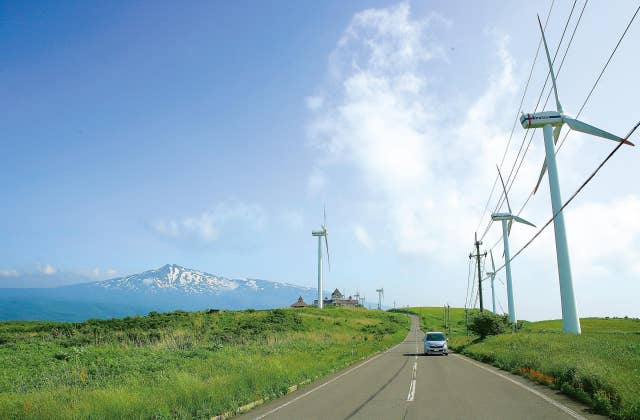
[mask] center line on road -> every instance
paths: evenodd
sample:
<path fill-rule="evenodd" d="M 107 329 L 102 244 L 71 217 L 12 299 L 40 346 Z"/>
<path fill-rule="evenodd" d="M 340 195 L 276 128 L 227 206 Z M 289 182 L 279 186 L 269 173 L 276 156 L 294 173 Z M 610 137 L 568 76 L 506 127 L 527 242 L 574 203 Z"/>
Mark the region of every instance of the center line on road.
<path fill-rule="evenodd" d="M 261 415 L 255 417 L 254 420 L 259 420 L 269 416 L 274 413 L 309 395 L 318 390 L 323 388 L 328 385 L 336 381 L 354 371 L 362 367 L 384 355 L 391 352 L 404 343 L 403 341 L 389 349 L 370 358 L 335 377 L 302 394 L 283 404 Z"/>
<path fill-rule="evenodd" d="M 416 347 L 412 372 L 412 379 L 410 385 L 409 392 L 407 397 L 407 401 L 409 402 L 413 401 L 415 397 L 416 385 L 417 368 L 418 356 L 418 332 L 414 330 L 415 334 L 415 339 Z"/>

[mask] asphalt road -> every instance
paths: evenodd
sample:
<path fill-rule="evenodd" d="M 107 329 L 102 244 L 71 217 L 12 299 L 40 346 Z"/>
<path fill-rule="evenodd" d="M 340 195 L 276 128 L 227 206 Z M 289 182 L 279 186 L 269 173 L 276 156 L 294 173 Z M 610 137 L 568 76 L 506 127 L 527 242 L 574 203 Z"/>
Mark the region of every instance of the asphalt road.
<path fill-rule="evenodd" d="M 265 419 L 544 419 L 601 418 L 588 413 L 585 407 L 552 390 L 456 354 L 429 356 L 421 355 L 424 334 L 420 331 L 417 317 L 412 317 L 411 331 L 401 344 L 321 381 L 309 385 L 280 399 L 269 402 L 246 413 L 239 418 Z"/>

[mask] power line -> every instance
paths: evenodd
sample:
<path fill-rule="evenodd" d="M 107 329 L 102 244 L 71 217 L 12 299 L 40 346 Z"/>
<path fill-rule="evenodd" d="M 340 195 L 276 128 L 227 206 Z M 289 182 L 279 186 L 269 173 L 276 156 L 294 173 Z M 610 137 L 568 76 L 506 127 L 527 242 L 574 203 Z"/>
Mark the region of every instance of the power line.
<path fill-rule="evenodd" d="M 585 2 L 579 16 L 575 26 L 562 58 L 559 66 L 556 72 L 556 80 L 560 74 L 568 52 L 570 48 L 576 32 L 579 25 L 581 21 L 584 11 L 589 0 L 585 0 Z M 528 151 L 533 138 L 535 134 L 536 128 L 532 132 L 528 143 L 519 165 L 507 190 L 510 191 L 513 185 L 523 163 L 526 155 Z M 545 109 L 548 102 L 554 86 L 550 86 L 549 91 L 545 100 L 544 104 L 542 108 Z M 522 210 L 520 210 L 518 214 L 519 215 Z M 560 42 L 562 42 L 562 38 Z M 564 31 L 563 36 L 564 38 Z M 575 7 L 575 1 L 574 4 Z M 566 25 L 565 28 L 566 31 Z"/>
<path fill-rule="evenodd" d="M 467 287 L 467 291 L 465 297 L 465 308 L 469 307 L 468 306 L 469 301 L 470 297 L 469 296 L 471 273 L 471 260 L 469 260 L 468 269 Z"/>
<path fill-rule="evenodd" d="M 531 67 L 530 71 L 516 115 L 506 147 L 499 166 L 500 166 L 501 170 L 505 159 L 517 124 L 520 111 L 525 98 L 539 53 L 542 43 L 542 37 L 541 35 L 538 45 Z M 476 231 L 478 231 L 492 198 L 499 177 L 496 175 L 493 185 L 477 226 Z M 544 28 L 546 29 L 550 16 L 552 10 L 556 0 L 552 0 L 552 2 L 547 15 Z"/>
<path fill-rule="evenodd" d="M 526 131 L 525 132 L 517 154 L 508 176 L 506 184 L 507 184 L 506 193 L 501 193 L 493 213 L 497 212 L 502 206 L 506 198 L 506 194 L 510 191 L 531 143 L 534 134 L 536 129 L 534 129 L 530 137 L 525 151 L 520 161 L 518 168 L 514 175 L 514 169 L 516 166 L 520 157 L 522 149 L 530 132 Z M 552 61 L 552 66 L 555 62 L 558 54 L 562 45 L 567 29 L 576 6 L 577 0 L 574 0 L 570 13 L 565 23 L 563 31 Z M 564 53 L 557 74 L 559 74 L 565 59 L 578 26 L 583 13 L 581 13 L 570 40 Z M 538 108 L 551 73 L 551 69 L 549 69 L 535 107 L 534 114 Z M 492 225 L 493 221 L 490 219 L 482 235 L 480 240 L 483 240 Z M 547 95 L 547 98 L 543 107 L 545 107 L 550 95 Z M 582 12 L 583 12 L 588 0 L 585 0 L 585 4 L 583 7 Z M 494 187 L 492 190 L 496 187 L 494 181 Z"/>
<path fill-rule="evenodd" d="M 524 136 L 513 165 L 507 178 L 507 194 L 511 190 L 521 166 L 528 151 L 536 129 L 534 129 L 531 133 L 530 137 L 517 169 L 515 173 L 513 172 L 518 162 L 519 157 L 529 132 L 526 130 Z M 563 42 L 567 29 L 576 6 L 577 0 L 574 0 L 570 13 L 567 19 L 559 42 L 553 57 L 552 64 L 555 64 L 556 59 Z M 588 1 L 586 0 L 581 13 L 573 31 L 572 35 L 563 55 L 560 65 L 556 72 L 556 77 L 558 77 L 562 69 L 563 64 L 572 42 L 576 31 L 582 17 L 582 13 Z M 535 107 L 534 113 L 537 111 L 545 89 L 551 74 L 551 69 L 549 69 Z M 496 211 L 503 205 L 506 197 L 501 195 Z M 549 93 L 542 108 L 545 108 L 550 96 L 553 86 L 550 86 Z"/>
<path fill-rule="evenodd" d="M 618 40 L 613 50 L 598 76 L 575 118 L 579 117 L 608 66 L 631 25 L 635 19 L 640 9 L 639 5 L 635 12 L 632 16 L 624 31 Z M 532 190 L 523 204 L 517 214 L 519 216 L 522 212 L 532 197 L 533 197 L 534 191 Z M 573 130 L 569 129 L 565 134 L 558 146 L 555 153 L 557 155 L 569 134 Z M 588 0 L 586 0 L 580 15 L 578 22 L 579 23 L 585 8 Z M 550 89 L 547 99 L 548 100 L 551 93 Z M 560 66 L 560 70 L 562 67 L 563 59 Z M 570 44 L 573 39 L 573 34 L 570 41 Z M 575 28 L 574 33 L 575 35 Z"/>
<path fill-rule="evenodd" d="M 640 5 L 639 5 L 626 27 L 609 57 L 602 69 L 590 91 L 575 118 L 578 118 L 583 110 L 600 80 L 625 36 L 640 10 Z M 556 151 L 556 155 L 558 153 L 571 130 L 570 128 L 565 134 Z"/>
<path fill-rule="evenodd" d="M 598 166 L 584 182 L 580 186 L 562 206 L 533 236 L 529 241 L 512 256 L 509 260 L 510 263 L 527 248 L 548 226 L 564 209 L 567 205 L 571 203 L 573 200 L 582 190 L 595 176 L 606 163 L 620 148 L 625 143 L 619 142 L 616 146 Z M 640 120 L 629 132 L 624 139 L 627 140 L 640 125 Z M 496 273 L 503 269 L 506 265 L 506 261 L 502 266 L 497 269 Z"/>

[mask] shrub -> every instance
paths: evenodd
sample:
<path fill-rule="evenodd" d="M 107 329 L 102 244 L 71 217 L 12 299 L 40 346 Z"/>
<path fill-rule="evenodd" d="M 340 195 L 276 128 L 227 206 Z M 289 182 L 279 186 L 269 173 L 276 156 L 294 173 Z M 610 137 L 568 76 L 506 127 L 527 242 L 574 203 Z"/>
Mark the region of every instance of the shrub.
<path fill-rule="evenodd" d="M 508 315 L 497 315 L 489 311 L 485 311 L 472 316 L 468 329 L 483 339 L 488 336 L 501 334 L 507 331 L 511 328 L 511 324 L 508 319 Z"/>

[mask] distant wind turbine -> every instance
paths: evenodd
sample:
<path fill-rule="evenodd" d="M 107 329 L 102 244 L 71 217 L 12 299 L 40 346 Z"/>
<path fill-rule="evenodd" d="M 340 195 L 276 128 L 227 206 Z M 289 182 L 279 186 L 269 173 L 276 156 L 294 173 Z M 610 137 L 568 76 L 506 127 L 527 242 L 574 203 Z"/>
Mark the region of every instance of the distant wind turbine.
<path fill-rule="evenodd" d="M 490 255 L 492 267 L 492 271 L 491 272 L 487 272 L 487 275 L 489 275 L 491 281 L 492 301 L 492 310 L 494 314 L 496 313 L 495 296 L 494 282 L 496 274 L 495 266 L 493 257 L 492 252 L 492 250 L 490 250 Z"/>
<path fill-rule="evenodd" d="M 323 308 L 323 288 L 322 251 L 322 238 L 324 238 L 326 247 L 327 255 L 327 260 L 329 271 L 330 269 L 330 261 L 328 243 L 328 231 L 326 227 L 326 207 L 323 213 L 323 223 L 320 231 L 312 231 L 312 236 L 318 237 L 318 308 L 321 309 Z"/>
<path fill-rule="evenodd" d="M 493 213 L 491 216 L 492 220 L 502 222 L 504 253 L 507 282 L 508 308 L 510 321 L 515 324 L 517 321 L 515 310 L 510 260 L 509 237 L 513 221 L 515 221 L 535 227 L 536 226 L 524 219 L 512 214 L 512 211 L 509 202 L 505 185 L 501 174 L 498 167 L 498 172 L 502 185 L 508 209 L 508 213 Z M 492 293 L 493 291 L 493 280 L 492 282 Z M 495 312 L 495 301 L 494 303 L 494 314 Z M 495 274 L 495 266 L 493 270 Z"/>
<path fill-rule="evenodd" d="M 634 144 L 622 138 L 573 118 L 564 113 L 558 95 L 555 76 L 543 28 L 538 15 L 538 20 L 543 39 L 556 102 L 557 111 L 544 111 L 532 114 L 522 114 L 520 120 L 524 129 L 543 128 L 545 151 L 546 157 L 538 180 L 534 189 L 536 193 L 546 171 L 548 171 L 552 208 L 554 219 L 554 228 L 563 320 L 563 330 L 568 333 L 580 334 L 581 330 L 577 309 L 574 292 L 563 213 L 561 212 L 562 202 L 559 184 L 559 179 L 555 155 L 555 145 L 558 140 L 562 126 L 566 123 L 571 129 L 633 146 Z"/>
<path fill-rule="evenodd" d="M 383 308 L 381 307 L 383 296 L 384 298 L 384 289 L 382 288 L 380 289 L 376 289 L 376 291 L 378 294 L 378 309 L 380 310 Z"/>

